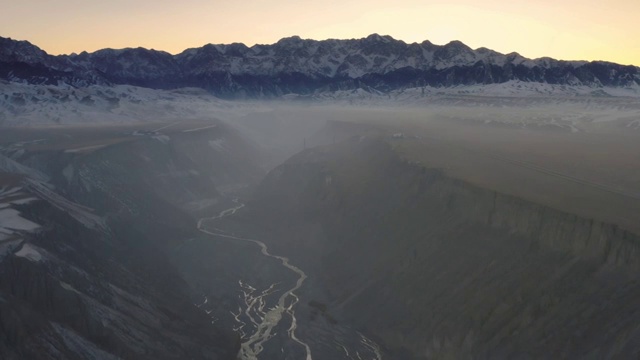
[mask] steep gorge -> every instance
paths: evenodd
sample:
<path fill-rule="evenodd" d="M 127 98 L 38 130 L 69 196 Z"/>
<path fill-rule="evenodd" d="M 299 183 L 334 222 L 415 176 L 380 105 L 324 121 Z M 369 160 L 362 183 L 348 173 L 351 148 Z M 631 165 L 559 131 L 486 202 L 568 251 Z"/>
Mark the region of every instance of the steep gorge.
<path fill-rule="evenodd" d="M 5 171 L 0 196 L 0 209 L 10 207 L 42 228 L 4 241 L 0 261 L 0 332 L 4 337 L 0 352 L 5 358 L 82 358 L 88 356 L 131 358 L 235 358 L 241 343 L 246 342 L 270 314 L 284 314 L 273 323 L 273 337 L 260 335 L 260 358 L 370 358 L 399 359 L 463 358 L 632 357 L 640 351 L 640 314 L 634 305 L 640 298 L 638 283 L 638 236 L 611 223 L 585 218 L 468 183 L 436 169 L 403 159 L 380 128 L 331 122 L 323 130 L 304 140 L 304 145 L 331 144 L 303 150 L 270 172 L 248 197 L 248 190 L 262 178 L 261 158 L 273 161 L 225 124 L 180 124 L 163 132 L 94 128 L 90 139 L 80 129 L 66 128 L 40 141 L 3 143 L 0 167 Z M 300 277 L 275 257 L 261 255 L 260 243 L 305 274 L 304 283 L 297 286 Z M 12 186 L 19 186 L 33 200 L 11 203 Z M 277 300 L 289 289 L 295 289 L 281 312 Z M 233 209 L 234 216 L 216 217 L 223 209 Z M 231 201 L 238 195 L 246 207 Z"/>
<path fill-rule="evenodd" d="M 577 216 L 450 178 L 441 171 L 403 161 L 384 140 L 356 137 L 335 146 L 306 150 L 272 171 L 263 182 L 245 211 L 227 225 L 246 232 L 267 234 L 269 247 L 304 265 L 316 287 L 307 294 L 326 306 L 326 313 L 373 335 L 390 350 L 404 358 L 535 358 L 552 356 L 599 358 L 611 356 L 630 357 L 640 351 L 640 313 L 633 305 L 640 297 L 637 281 L 639 236 L 614 225 Z"/>

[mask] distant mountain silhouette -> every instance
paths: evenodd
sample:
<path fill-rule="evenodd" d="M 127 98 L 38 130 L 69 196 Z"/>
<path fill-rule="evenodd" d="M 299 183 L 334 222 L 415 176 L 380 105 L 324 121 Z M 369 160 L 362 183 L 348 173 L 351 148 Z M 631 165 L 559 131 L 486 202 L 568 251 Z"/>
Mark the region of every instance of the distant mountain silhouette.
<path fill-rule="evenodd" d="M 79 87 L 93 85 L 126 84 L 159 89 L 170 89 L 184 87 L 198 87 L 224 98 L 253 98 L 274 97 L 286 94 L 309 94 L 328 91 L 363 88 L 384 92 L 398 89 L 424 86 L 443 87 L 463 85 L 502 83 L 513 80 L 564 85 L 598 87 L 608 86 L 625 87 L 640 85 L 640 68 L 599 61 L 562 61 L 549 58 L 529 59 L 516 53 L 504 54 L 484 48 L 474 50 L 457 40 L 440 47 L 428 41 L 409 44 L 391 37 L 374 34 L 361 39 L 319 41 L 302 39 L 296 36 L 282 39 L 275 44 L 247 46 L 240 43 L 225 45 L 209 44 L 199 48 L 188 49 L 177 55 L 142 48 L 104 49 L 92 53 L 52 56 L 28 42 L 0 37 L 0 79 L 31 84 L 66 84 Z"/>

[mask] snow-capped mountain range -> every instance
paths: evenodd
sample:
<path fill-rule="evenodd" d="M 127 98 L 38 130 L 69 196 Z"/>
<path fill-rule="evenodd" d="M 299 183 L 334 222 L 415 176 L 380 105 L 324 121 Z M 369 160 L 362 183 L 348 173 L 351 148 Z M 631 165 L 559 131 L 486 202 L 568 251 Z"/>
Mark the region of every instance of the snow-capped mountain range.
<path fill-rule="evenodd" d="M 90 53 L 53 56 L 26 41 L 19 41 L 0 37 L 0 79 L 15 83 L 43 85 L 68 85 L 74 87 L 85 87 L 93 85 L 129 85 L 158 89 L 201 88 L 221 98 L 272 98 L 289 94 L 308 95 L 359 89 L 382 93 L 417 87 L 446 88 L 463 85 L 501 84 L 515 81 L 570 86 L 639 88 L 640 84 L 640 68 L 605 62 L 561 61 L 548 58 L 528 59 L 516 53 L 503 54 L 485 48 L 473 49 L 456 40 L 442 46 L 427 41 L 409 44 L 391 37 L 374 34 L 362 39 L 317 41 L 291 37 L 282 39 L 275 44 L 247 46 L 243 44 L 216 45 L 210 44 L 174 55 L 166 52 L 141 48 L 105 49 Z"/>

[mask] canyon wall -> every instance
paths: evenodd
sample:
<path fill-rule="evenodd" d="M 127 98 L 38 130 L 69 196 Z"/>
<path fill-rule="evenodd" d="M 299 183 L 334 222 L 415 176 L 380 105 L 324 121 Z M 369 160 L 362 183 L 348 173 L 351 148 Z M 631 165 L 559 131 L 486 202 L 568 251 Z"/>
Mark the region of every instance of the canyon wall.
<path fill-rule="evenodd" d="M 240 222 L 263 224 L 259 231 L 270 236 L 269 245 L 309 268 L 321 288 L 311 292 L 318 302 L 327 304 L 328 313 L 339 321 L 347 321 L 374 335 L 401 358 L 592 357 L 631 356 L 640 350 L 640 312 L 632 306 L 640 299 L 640 291 L 636 286 L 639 237 L 612 224 L 584 218 L 450 178 L 441 171 L 402 160 L 385 141 L 360 136 L 334 146 L 306 150 L 272 171 L 263 182 Z"/>

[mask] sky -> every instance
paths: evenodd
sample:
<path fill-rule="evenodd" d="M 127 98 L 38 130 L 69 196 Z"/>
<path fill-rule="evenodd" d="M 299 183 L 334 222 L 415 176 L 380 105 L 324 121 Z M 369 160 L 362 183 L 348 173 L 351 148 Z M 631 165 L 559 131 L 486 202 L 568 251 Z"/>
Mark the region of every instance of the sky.
<path fill-rule="evenodd" d="M 485 47 L 504 53 L 515 51 L 526 57 L 534 58 L 546 56 L 566 60 L 603 60 L 640 66 L 640 0 L 442 0 L 438 1 L 426 0 L 255 0 L 233 1 L 203 0 L 0 0 L 0 36 L 29 41 L 52 54 L 63 54 L 107 48 L 144 47 L 176 53 L 206 44 L 242 42 L 248 45 L 273 43 L 281 38 L 296 35 L 305 38 L 321 40 L 329 38 L 346 39 L 364 37 L 373 33 L 391 36 L 409 43 L 428 40 L 436 44 L 445 44 L 453 40 L 460 40 L 472 48 Z"/>

